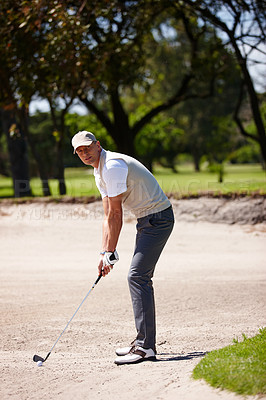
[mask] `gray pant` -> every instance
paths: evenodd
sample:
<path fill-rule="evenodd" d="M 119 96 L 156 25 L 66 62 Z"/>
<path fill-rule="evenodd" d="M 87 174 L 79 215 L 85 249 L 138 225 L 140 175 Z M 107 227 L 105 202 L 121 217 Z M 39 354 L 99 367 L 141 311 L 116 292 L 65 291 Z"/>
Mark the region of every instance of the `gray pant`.
<path fill-rule="evenodd" d="M 145 348 L 151 348 L 155 350 L 156 335 L 155 312 L 155 307 L 153 286 L 152 279 L 155 267 L 161 253 L 172 231 L 174 223 L 174 218 L 172 206 L 161 212 L 149 215 L 138 219 L 137 228 L 136 243 L 133 257 L 128 277 L 128 280 L 134 313 L 137 335 L 135 344 Z"/>

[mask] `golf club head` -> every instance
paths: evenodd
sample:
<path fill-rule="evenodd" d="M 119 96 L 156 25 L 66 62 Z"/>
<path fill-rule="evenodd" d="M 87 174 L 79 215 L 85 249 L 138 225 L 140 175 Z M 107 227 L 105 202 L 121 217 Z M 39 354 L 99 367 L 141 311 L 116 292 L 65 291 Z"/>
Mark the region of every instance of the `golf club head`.
<path fill-rule="evenodd" d="M 40 362 L 45 362 L 51 353 L 50 351 L 45 358 L 39 357 L 41 356 L 35 355 L 33 357 L 33 361 L 35 362 L 42 361 Z"/>
<path fill-rule="evenodd" d="M 36 362 L 40 361 L 44 362 L 45 361 L 44 358 L 41 357 L 37 355 L 34 355 L 33 357 L 33 361 Z"/>

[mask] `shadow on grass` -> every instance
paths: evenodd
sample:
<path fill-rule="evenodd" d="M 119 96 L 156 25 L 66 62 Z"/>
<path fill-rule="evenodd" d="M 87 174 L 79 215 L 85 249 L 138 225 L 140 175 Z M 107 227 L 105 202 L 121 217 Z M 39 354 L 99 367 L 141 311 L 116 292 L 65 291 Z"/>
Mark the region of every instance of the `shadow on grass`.
<path fill-rule="evenodd" d="M 2 195 L 4 196 L 0 195 L 0 199 L 7 199 L 5 198 L 10 199 L 12 199 L 13 198 L 14 200 L 14 195 Z"/>
<path fill-rule="evenodd" d="M 157 362 L 174 361 L 185 361 L 190 360 L 196 358 L 201 358 L 205 356 L 208 352 L 207 351 L 205 352 L 192 352 L 187 354 L 177 355 L 179 354 L 165 353 L 158 353 L 157 356 Z"/>

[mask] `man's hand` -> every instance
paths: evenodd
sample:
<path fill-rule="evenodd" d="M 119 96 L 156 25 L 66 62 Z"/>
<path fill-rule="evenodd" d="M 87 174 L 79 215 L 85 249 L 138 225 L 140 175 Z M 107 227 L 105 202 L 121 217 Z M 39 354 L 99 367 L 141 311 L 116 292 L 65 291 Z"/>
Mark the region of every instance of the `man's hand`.
<path fill-rule="evenodd" d="M 103 277 L 105 276 L 112 270 L 113 266 L 111 265 L 105 265 L 104 267 L 103 262 L 103 254 L 100 258 L 99 264 L 98 267 L 98 272 L 100 276 L 101 272 Z"/>
<path fill-rule="evenodd" d="M 119 257 L 117 252 L 116 250 L 113 252 L 107 252 L 101 255 L 98 267 L 99 276 L 102 272 L 102 275 L 103 277 L 109 273 L 112 269 L 114 264 L 119 260 Z"/>

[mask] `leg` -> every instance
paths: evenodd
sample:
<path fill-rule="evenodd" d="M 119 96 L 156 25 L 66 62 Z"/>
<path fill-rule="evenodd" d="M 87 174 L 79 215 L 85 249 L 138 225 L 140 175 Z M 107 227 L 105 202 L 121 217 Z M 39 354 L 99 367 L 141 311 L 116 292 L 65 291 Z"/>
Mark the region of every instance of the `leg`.
<path fill-rule="evenodd" d="M 138 220 L 137 230 L 136 245 L 129 273 L 128 278 L 137 332 L 136 344 L 144 348 L 151 348 L 155 351 L 155 338 L 156 334 L 154 294 L 152 280 L 156 264 L 173 228 L 174 219 L 172 209 L 168 209 L 163 212 L 147 216 Z"/>

